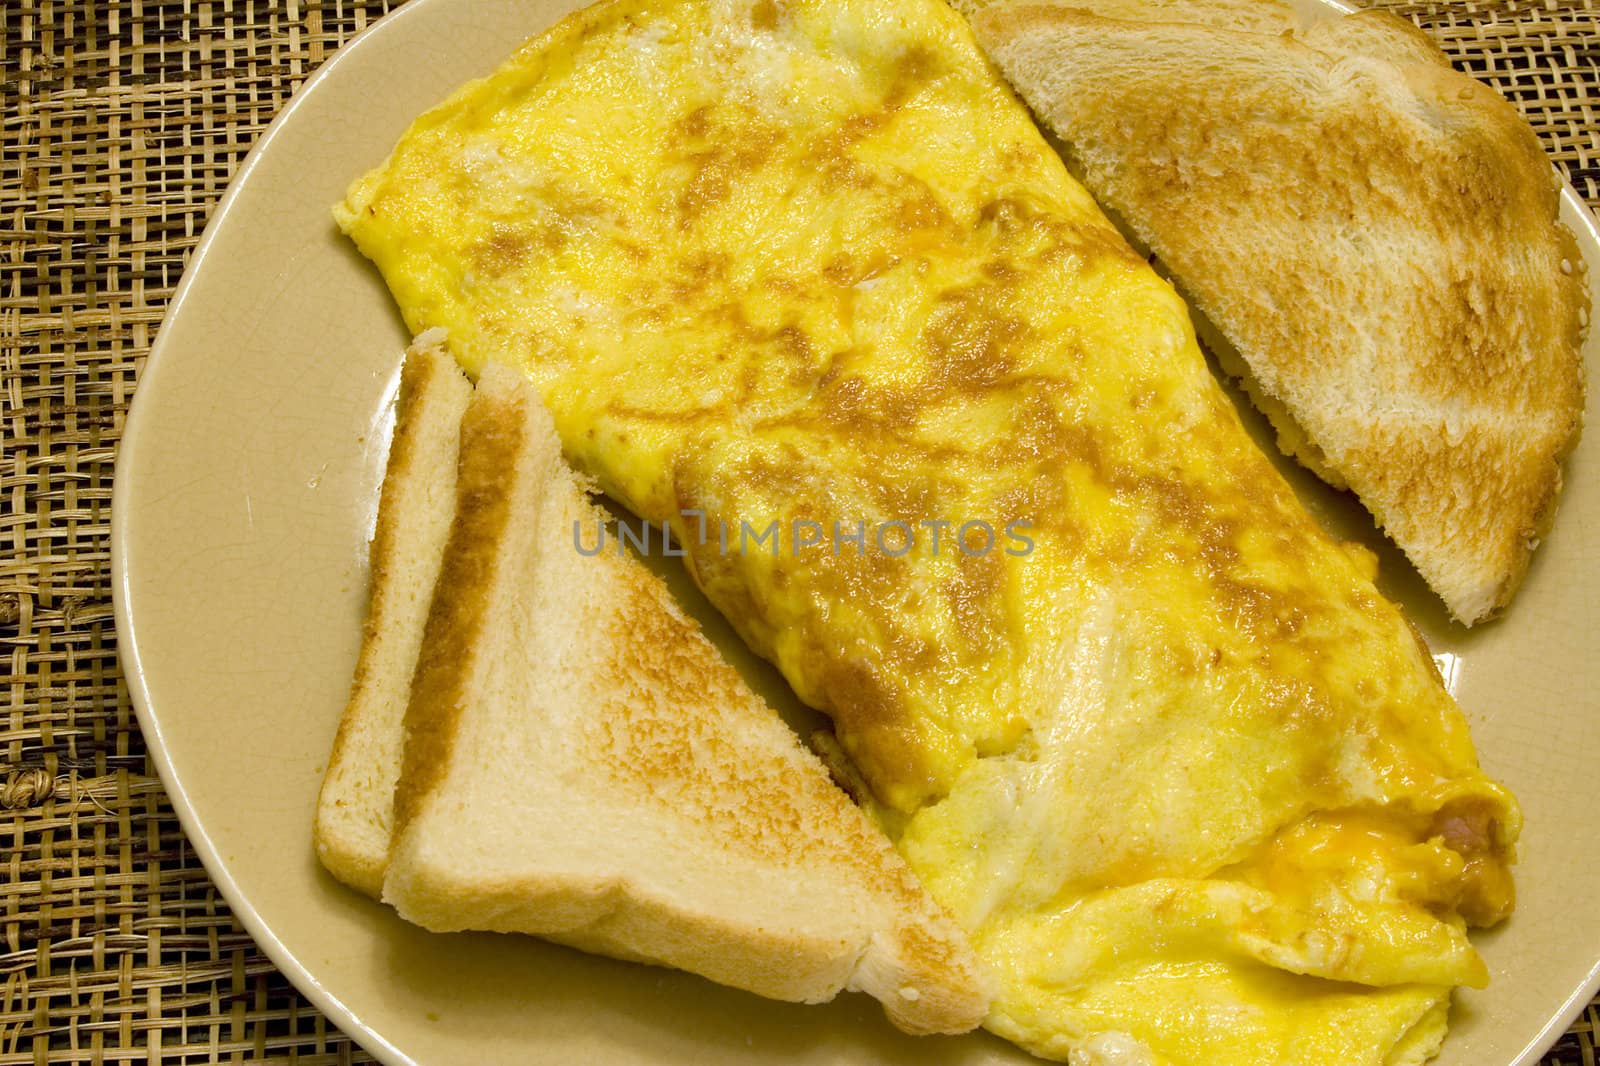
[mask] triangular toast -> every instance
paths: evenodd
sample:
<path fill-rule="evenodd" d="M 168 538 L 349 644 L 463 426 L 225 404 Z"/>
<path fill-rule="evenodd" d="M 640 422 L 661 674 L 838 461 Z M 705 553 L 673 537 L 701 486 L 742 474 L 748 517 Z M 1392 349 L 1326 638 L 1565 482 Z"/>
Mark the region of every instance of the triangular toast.
<path fill-rule="evenodd" d="M 448 354 L 425 338 L 409 353 L 402 369 L 394 428 L 369 556 L 370 588 L 359 661 L 318 800 L 315 825 L 316 848 L 323 864 L 339 879 L 373 897 L 380 895 L 392 831 L 393 796 L 403 748 L 402 722 L 432 594 L 454 511 L 460 423 L 472 396 L 472 386 Z"/>
<path fill-rule="evenodd" d="M 1461 622 L 1481 622 L 1509 602 L 1552 519 L 1561 485 L 1560 461 L 1576 443 L 1584 399 L 1579 349 L 1588 318 L 1584 264 L 1571 234 L 1557 221 L 1558 182 L 1526 122 L 1494 91 L 1450 69 L 1444 56 L 1414 27 L 1385 13 L 1367 12 L 1318 23 L 1301 35 L 1257 33 L 1259 18 L 1231 27 L 1151 20 L 1181 16 L 1186 4 L 1168 0 L 1140 19 L 1101 17 L 1079 7 L 1128 15 L 1120 0 L 1084 0 L 1083 4 L 1001 3 L 973 16 L 978 37 L 1014 87 L 1060 139 L 1091 191 L 1125 220 L 1249 367 L 1232 367 L 1278 430 L 1280 445 L 1338 487 L 1351 487 Z M 1263 0 L 1254 6 L 1291 24 L 1288 6 Z"/>
<path fill-rule="evenodd" d="M 381 893 L 405 917 L 435 931 L 470 929 L 532 933 L 598 953 L 670 965 L 773 998 L 816 1003 L 850 987 L 879 997 L 894 1024 L 911 1032 L 962 1031 L 977 1025 L 986 1006 L 969 946 L 888 843 L 775 713 L 754 694 L 641 562 L 609 548 L 595 556 L 578 551 L 580 542 L 592 549 L 600 515 L 563 459 L 552 423 L 531 385 L 511 369 L 488 367 L 463 418 L 454 513 L 405 714 L 403 763 L 394 795 L 394 834 Z M 413 360 L 449 358 L 422 351 Z"/>

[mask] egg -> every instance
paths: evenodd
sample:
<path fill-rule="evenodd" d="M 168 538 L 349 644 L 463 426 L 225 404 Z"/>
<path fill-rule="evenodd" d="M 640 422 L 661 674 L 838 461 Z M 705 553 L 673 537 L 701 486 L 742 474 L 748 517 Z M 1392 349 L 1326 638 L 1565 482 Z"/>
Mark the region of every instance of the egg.
<path fill-rule="evenodd" d="M 1101 214 L 976 47 L 964 22 L 937 0 L 609 0 L 568 18 L 414 123 L 387 161 L 353 185 L 336 219 L 380 269 L 413 331 L 441 326 L 469 371 L 494 361 L 521 367 L 542 391 L 571 460 L 635 513 L 672 528 L 695 580 L 753 647 L 776 663 L 802 699 L 830 714 L 875 815 L 931 892 L 967 930 L 996 983 L 989 1028 L 1039 1054 L 1085 1064 L 1419 1063 L 1443 1038 L 1452 988 L 1487 980 L 1465 927 L 1498 922 L 1513 906 L 1509 866 L 1520 820 L 1514 800 L 1479 770 L 1467 726 L 1406 619 L 1373 588 L 1370 558 L 1330 541 L 1247 435 L 1200 353 L 1183 303 Z"/>

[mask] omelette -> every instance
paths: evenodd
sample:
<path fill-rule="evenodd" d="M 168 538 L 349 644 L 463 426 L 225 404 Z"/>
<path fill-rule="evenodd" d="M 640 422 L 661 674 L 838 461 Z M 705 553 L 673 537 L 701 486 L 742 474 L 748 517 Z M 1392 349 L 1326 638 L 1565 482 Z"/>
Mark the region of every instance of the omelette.
<path fill-rule="evenodd" d="M 929 889 L 969 932 L 996 990 L 985 1026 L 1040 1055 L 1080 1063 L 1394 1066 L 1424 1061 L 1443 1040 L 1452 988 L 1488 979 L 1465 930 L 1497 923 L 1512 910 L 1516 802 L 1479 769 L 1466 724 L 1410 623 L 1374 589 L 1375 560 L 1327 537 L 1249 438 L 1203 359 L 1182 302 L 1105 220 L 983 57 L 962 19 L 936 0 L 607 0 L 563 21 L 415 122 L 385 164 L 354 183 L 335 217 L 382 272 L 412 331 L 441 327 L 469 372 L 495 361 L 523 368 L 547 400 L 570 459 L 634 513 L 672 528 L 697 584 L 806 702 L 828 713 L 870 808 Z"/>

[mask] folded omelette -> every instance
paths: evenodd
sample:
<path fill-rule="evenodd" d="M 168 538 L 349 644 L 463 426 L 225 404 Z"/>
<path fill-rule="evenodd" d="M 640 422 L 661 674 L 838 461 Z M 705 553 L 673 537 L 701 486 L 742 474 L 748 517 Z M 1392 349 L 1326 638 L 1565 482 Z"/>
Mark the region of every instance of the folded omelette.
<path fill-rule="evenodd" d="M 1453 987 L 1487 981 L 1465 928 L 1497 923 L 1514 904 L 1509 868 L 1520 819 L 1513 799 L 1479 770 L 1466 724 L 1407 620 L 1374 589 L 1371 556 L 1327 538 L 1248 437 L 1199 352 L 1182 302 L 1105 220 L 977 49 L 964 21 L 936 0 L 607 0 L 562 22 L 414 123 L 386 163 L 354 184 L 336 218 L 383 273 L 413 332 L 440 326 L 469 371 L 494 361 L 521 366 L 543 392 L 571 458 L 632 511 L 671 526 L 700 587 L 808 702 L 828 713 L 881 823 L 932 892 L 969 931 L 996 985 L 987 1027 L 1041 1055 L 1090 1064 L 1415 1064 L 1438 1049 Z"/>

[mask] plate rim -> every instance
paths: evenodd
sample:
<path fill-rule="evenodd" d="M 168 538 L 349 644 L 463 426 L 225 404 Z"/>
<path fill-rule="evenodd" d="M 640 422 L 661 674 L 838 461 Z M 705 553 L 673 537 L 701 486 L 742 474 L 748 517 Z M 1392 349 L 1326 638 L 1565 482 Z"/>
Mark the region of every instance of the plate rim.
<path fill-rule="evenodd" d="M 296 89 L 245 156 L 213 208 L 167 307 L 135 385 L 121 436 L 116 445 L 109 528 L 110 575 L 118 659 L 145 745 L 185 836 L 229 908 L 262 951 L 290 983 L 367 1052 L 386 1066 L 421 1065 L 345 1004 L 282 942 L 243 892 L 201 822 L 168 752 L 141 658 L 130 594 L 127 558 L 129 511 L 125 474 L 134 464 L 148 406 L 138 401 L 148 379 L 161 371 L 168 347 L 169 325 L 181 312 L 210 253 L 215 238 L 260 161 L 307 98 L 352 55 L 363 54 L 420 10 L 433 7 L 438 0 L 413 0 L 374 21 L 339 48 Z M 1508 1066 L 1535 1066 L 1600 991 L 1600 960 L 1597 956 L 1586 978 Z M 1582 228 L 1575 236 L 1600 253 L 1600 221 L 1563 174 L 1560 191 L 1563 221 Z M 1348 14 L 1361 9 L 1347 0 L 1308 0 L 1321 9 Z M 1600 262 L 1591 262 L 1590 271 L 1600 271 Z"/>
<path fill-rule="evenodd" d="M 175 765 L 170 761 L 164 735 L 150 697 L 149 686 L 139 648 L 130 593 L 127 559 L 129 511 L 125 474 L 134 463 L 148 405 L 139 403 L 140 392 L 152 374 L 160 374 L 168 346 L 169 324 L 180 314 L 201 273 L 217 234 L 263 157 L 301 106 L 352 55 L 361 54 L 435 0 L 412 0 L 376 20 L 344 44 L 294 91 L 241 161 L 211 213 L 166 308 L 130 400 L 121 438 L 117 443 L 113 472 L 110 529 L 110 571 L 118 659 L 145 745 L 184 834 L 231 911 L 266 956 L 292 984 L 364 1050 L 386 1066 L 422 1066 L 352 1010 L 281 941 L 240 888 L 218 848 L 203 827 Z"/>

